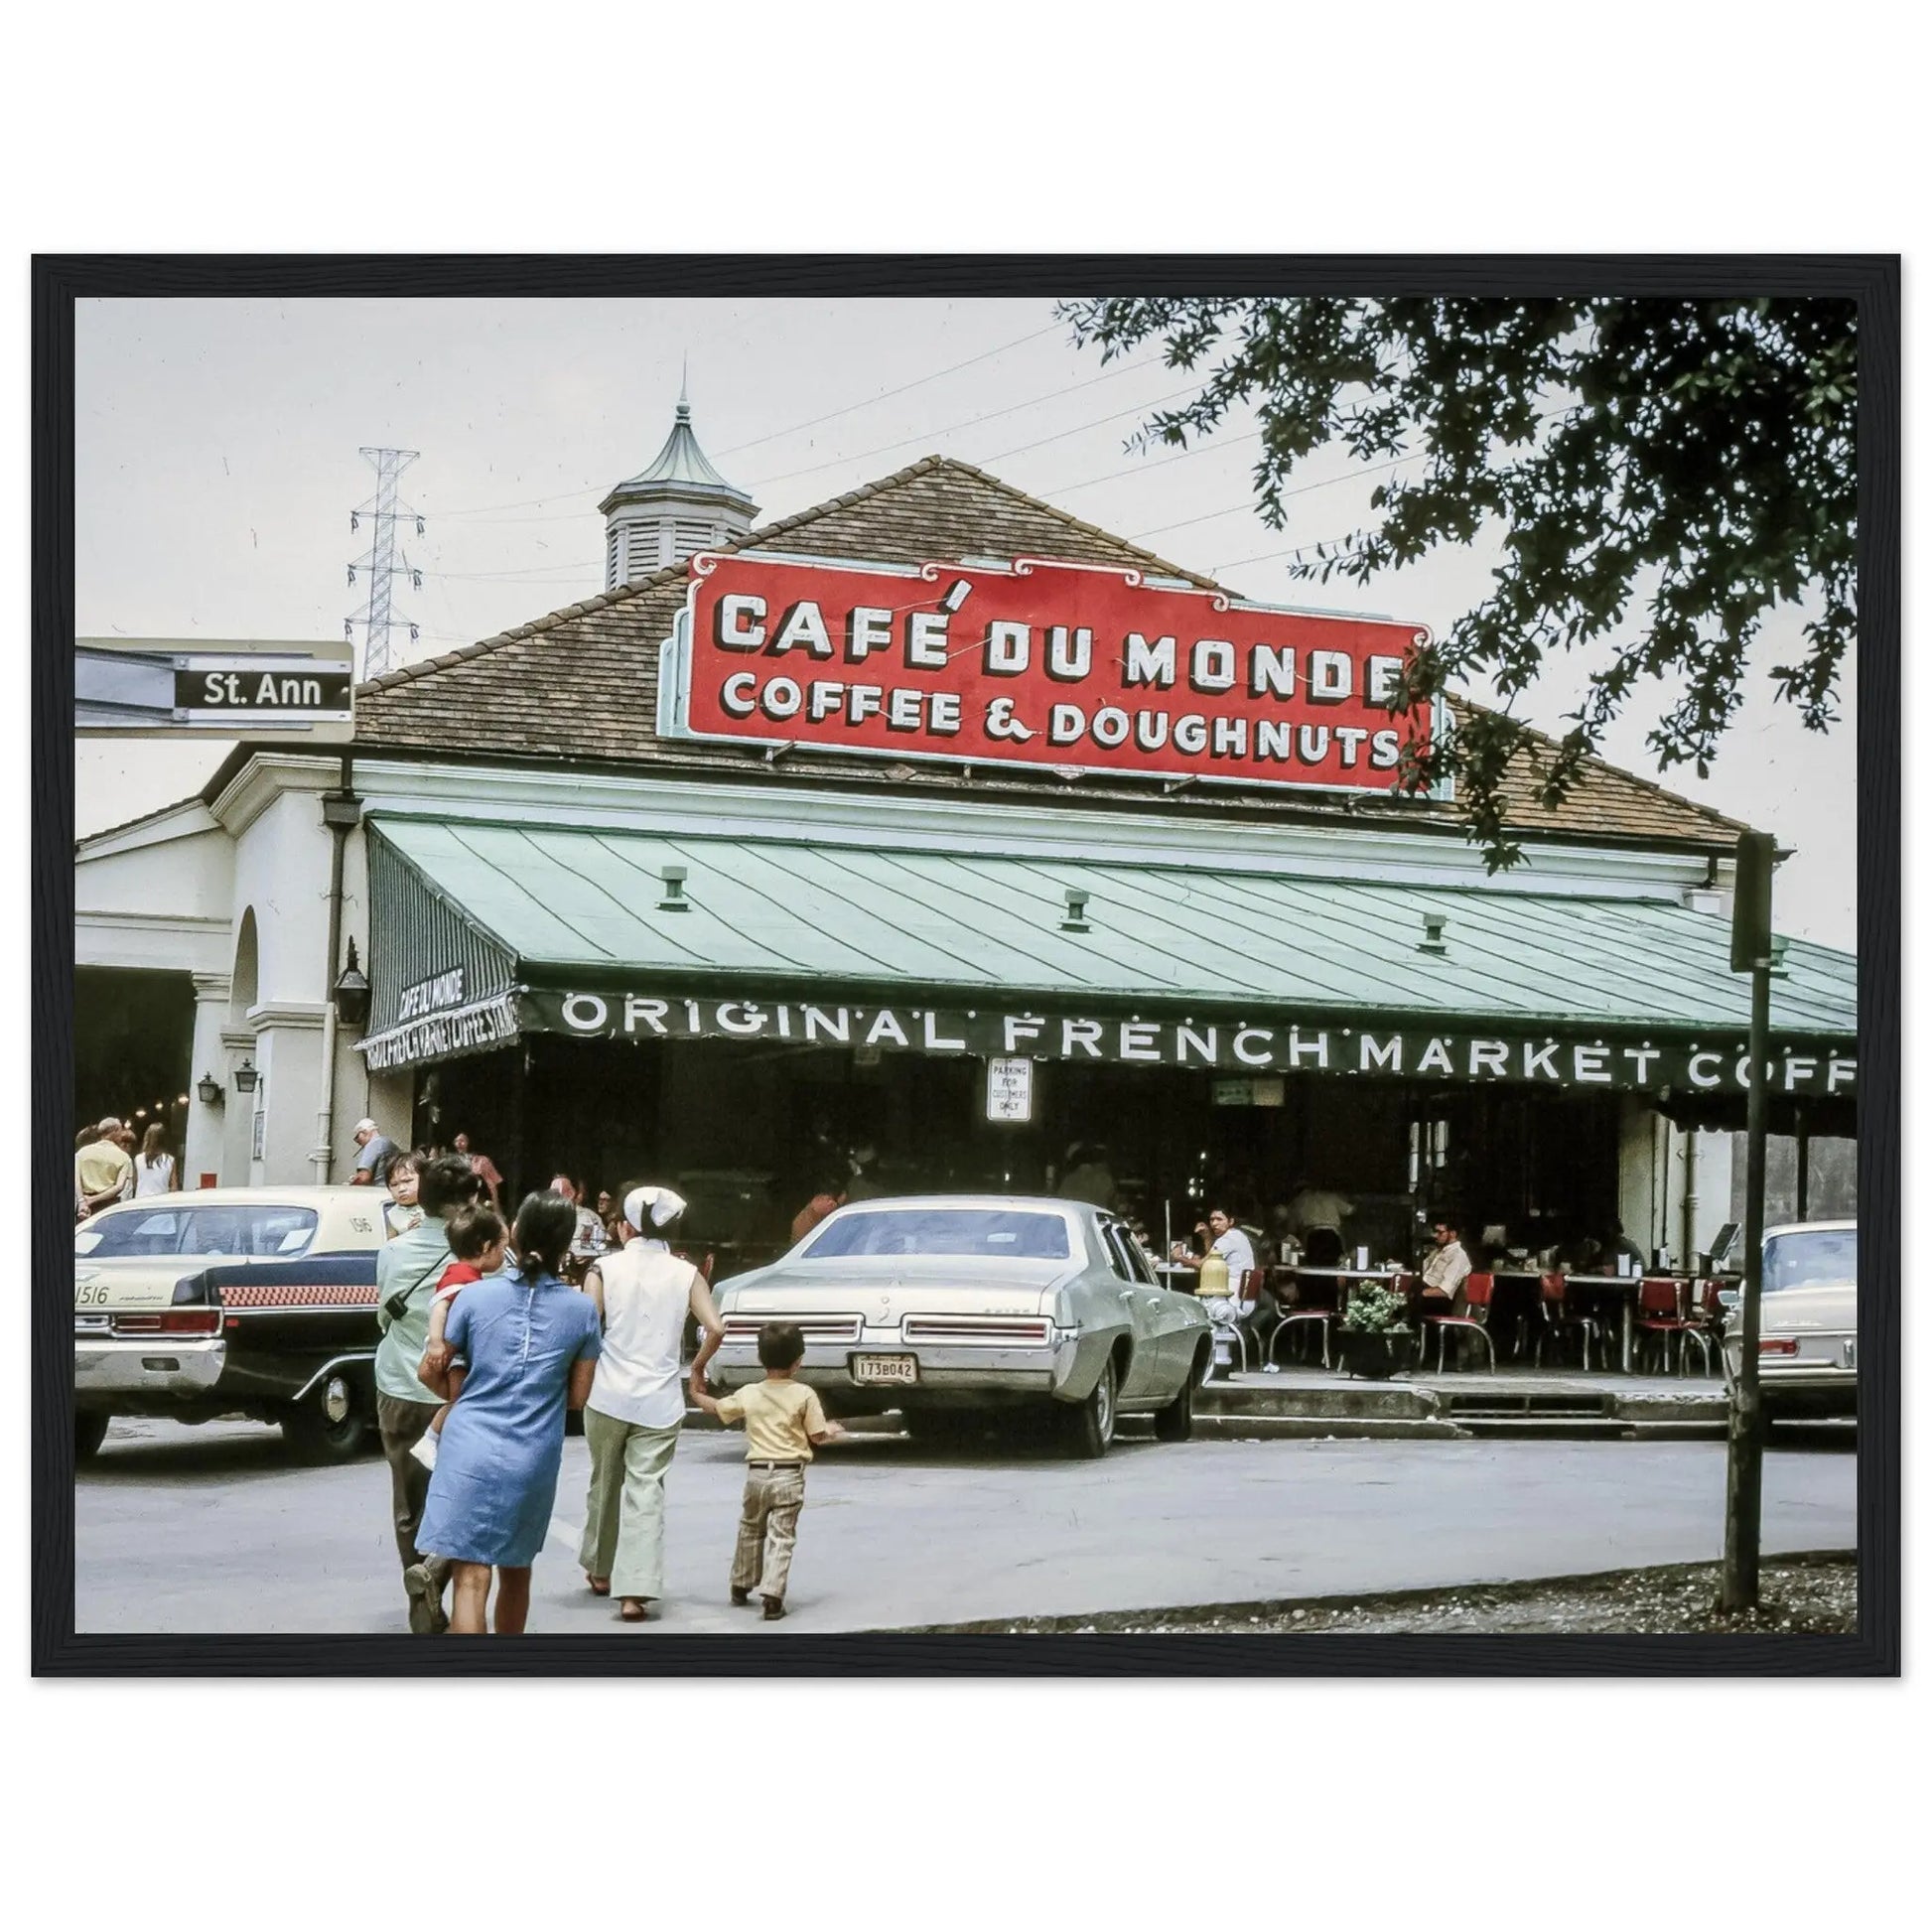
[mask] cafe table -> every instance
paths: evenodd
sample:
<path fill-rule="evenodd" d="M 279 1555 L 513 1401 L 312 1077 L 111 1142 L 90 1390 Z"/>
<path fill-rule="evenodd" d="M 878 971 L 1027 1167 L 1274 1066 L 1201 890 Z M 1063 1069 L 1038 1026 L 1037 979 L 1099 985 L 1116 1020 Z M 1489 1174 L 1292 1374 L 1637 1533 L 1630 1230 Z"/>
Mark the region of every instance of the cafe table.
<path fill-rule="evenodd" d="M 1642 1275 L 1588 1274 L 1571 1272 L 1564 1275 L 1567 1288 L 1616 1291 L 1620 1297 L 1620 1365 L 1623 1373 L 1633 1373 L 1635 1314 L 1640 1292 L 1646 1277 Z M 1493 1270 L 1498 1281 L 1527 1281 L 1540 1283 L 1549 1270 Z"/>
<path fill-rule="evenodd" d="M 1286 1271 L 1299 1282 L 1304 1279 L 1333 1281 L 1342 1284 L 1337 1297 L 1338 1311 L 1345 1311 L 1349 1285 L 1370 1282 L 1379 1282 L 1393 1286 L 1403 1274 L 1416 1272 L 1399 1266 L 1358 1269 L 1339 1266 L 1297 1264 Z"/>

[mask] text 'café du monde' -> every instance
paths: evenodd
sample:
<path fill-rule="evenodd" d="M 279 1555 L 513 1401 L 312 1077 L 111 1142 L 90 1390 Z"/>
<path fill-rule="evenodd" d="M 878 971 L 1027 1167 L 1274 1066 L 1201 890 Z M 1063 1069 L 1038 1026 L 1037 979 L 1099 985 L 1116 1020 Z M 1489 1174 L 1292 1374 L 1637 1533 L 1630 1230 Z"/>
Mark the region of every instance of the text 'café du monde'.
<path fill-rule="evenodd" d="M 1407 655 L 1421 635 L 1416 626 L 1280 612 L 1173 582 L 1023 559 L 1004 567 L 924 567 L 894 587 L 881 571 L 858 572 L 735 557 L 697 559 L 683 636 L 689 655 L 690 706 L 675 727 L 732 738 L 800 725 L 827 741 L 944 759 L 1062 761 L 1076 749 L 1114 768 L 1263 777 L 1268 767 L 1295 766 L 1304 783 L 1327 771 L 1373 773 L 1391 784 L 1405 738 L 1389 708 Z M 1426 746 L 1433 720 L 1420 716 L 1413 730 Z M 1067 621 L 1042 621 L 1057 602 Z"/>
<path fill-rule="evenodd" d="M 869 1146 L 881 1187 L 1053 1190 L 1081 1149 L 1101 1148 L 1119 1199 L 1156 1226 L 1213 1195 L 1245 1218 L 1313 1185 L 1354 1202 L 1353 1237 L 1395 1254 L 1440 1210 L 1518 1249 L 1619 1223 L 1640 1247 L 1695 1254 L 1732 1214 L 1731 1137 L 1742 1124 L 1748 982 L 1729 970 L 1727 918 L 1739 822 L 1595 759 L 1563 802 L 1545 805 L 1533 763 L 1555 749 L 1533 736 L 1507 789 L 1522 865 L 1491 878 L 1449 799 L 1401 788 L 1401 749 L 1456 729 L 1464 699 L 1398 716 L 1389 701 L 1424 624 L 1267 608 L 958 462 L 935 457 L 776 523 L 710 466 L 684 409 L 657 458 L 604 500 L 605 582 L 560 611 L 358 686 L 352 744 L 242 743 L 198 796 L 81 842 L 76 854 L 79 1115 L 132 1114 L 164 1097 L 191 1183 L 343 1178 L 348 1122 L 369 1114 L 395 1142 L 483 1147 L 516 1190 L 568 1172 L 604 1188 L 645 1175 L 675 1183 L 721 1269 L 775 1250 L 828 1160 Z M 1772 982 L 1772 1129 L 1801 1148 L 1797 1206 L 1827 1212 L 1856 1128 L 1856 960 L 1793 938 Z"/>

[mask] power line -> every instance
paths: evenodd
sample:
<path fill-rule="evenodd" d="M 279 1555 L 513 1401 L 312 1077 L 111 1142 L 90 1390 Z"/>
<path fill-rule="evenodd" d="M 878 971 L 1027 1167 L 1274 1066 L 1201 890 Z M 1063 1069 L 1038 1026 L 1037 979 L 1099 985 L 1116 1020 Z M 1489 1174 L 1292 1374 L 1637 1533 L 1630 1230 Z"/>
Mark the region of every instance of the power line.
<path fill-rule="evenodd" d="M 848 405 L 820 417 L 718 452 L 719 457 L 728 457 L 871 406 L 989 359 L 1054 332 L 1060 326 L 1056 323 L 900 386 Z M 482 515 L 494 510 L 519 508 L 598 493 L 609 485 L 590 482 L 577 488 L 554 490 L 536 497 L 435 511 L 439 517 Z M 564 511 L 559 516 L 576 514 Z"/>
<path fill-rule="evenodd" d="M 1406 455 L 1369 468 L 1350 471 L 1341 476 L 1305 484 L 1279 493 L 1283 498 L 1330 487 L 1393 469 L 1417 459 Z M 1243 510 L 1253 510 L 1256 500 L 1251 496 L 1242 502 L 1221 509 L 1150 529 L 1131 533 L 1131 540 L 1138 540 L 1206 522 Z"/>
<path fill-rule="evenodd" d="M 728 457 L 797 433 L 892 398 L 1004 353 L 1054 332 L 1060 326 L 1055 323 L 993 349 L 986 350 L 964 361 L 800 424 L 718 452 L 720 457 Z"/>
<path fill-rule="evenodd" d="M 1154 358 L 1145 358 L 1142 362 L 1127 364 L 1074 384 L 1064 386 L 1014 404 L 980 413 L 956 423 L 921 432 L 882 446 L 770 478 L 758 480 L 753 486 L 761 491 L 771 484 L 844 467 L 948 436 L 961 430 L 1054 400 L 1146 364 Z M 1121 410 L 1100 421 L 1113 421 L 1133 410 Z M 1133 409 L 1149 406 L 1136 404 Z"/>
<path fill-rule="evenodd" d="M 1262 432 L 1258 430 L 1237 437 L 1209 439 L 1170 456 L 1144 463 L 1134 470 L 1115 470 L 1079 483 L 1042 489 L 1037 492 L 1042 498 L 1050 501 L 1079 490 L 1118 481 L 1215 450 L 1221 450 L 1259 439 Z"/>
<path fill-rule="evenodd" d="M 563 573 L 599 568 L 604 560 L 595 557 L 585 560 L 559 560 L 522 568 L 481 572 L 425 571 L 420 574 L 426 577 L 451 581 L 478 581 L 541 577 L 548 575 L 558 576 L 560 581 Z"/>
<path fill-rule="evenodd" d="M 451 510 L 435 510 L 431 512 L 440 518 L 478 515 L 491 510 L 523 507 L 597 493 L 599 489 L 608 486 L 595 483 L 586 483 L 580 487 L 554 489 L 543 495 L 499 503 L 463 507 Z"/>
<path fill-rule="evenodd" d="M 1009 450 L 997 453 L 984 459 L 986 463 L 998 462 L 1047 445 L 1118 420 L 1123 416 L 1154 407 L 1187 393 L 1195 385 L 1189 384 L 1182 388 L 1149 400 L 1130 409 L 1114 412 L 1107 416 Z"/>
<path fill-rule="evenodd" d="M 1307 552 L 1341 543 L 1361 534 L 1361 526 L 1353 530 L 1321 539 L 1311 539 L 1291 547 L 1250 557 L 1214 564 L 1209 574 L 1216 575 L 1222 570 L 1241 568 L 1254 563 L 1301 555 Z"/>

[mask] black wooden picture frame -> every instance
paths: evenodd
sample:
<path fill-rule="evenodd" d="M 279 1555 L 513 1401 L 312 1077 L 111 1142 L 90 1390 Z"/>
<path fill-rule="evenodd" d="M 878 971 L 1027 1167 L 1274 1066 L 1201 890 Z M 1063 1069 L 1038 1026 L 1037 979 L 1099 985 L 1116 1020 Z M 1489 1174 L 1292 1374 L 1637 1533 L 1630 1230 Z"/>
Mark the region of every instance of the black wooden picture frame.
<path fill-rule="evenodd" d="M 32 1667 L 37 1675 L 524 1675 L 852 1676 L 1894 1676 L 1900 1667 L 1900 264 L 1895 256 L 39 256 L 32 265 Z M 73 1118 L 74 313 L 77 300 L 112 297 L 1056 297 L 1135 292 L 1848 297 L 1858 304 L 1860 1433 L 1858 1447 L 1859 1627 L 1855 1636 L 656 1636 L 630 1644 L 585 1636 L 528 1635 L 515 1644 L 414 1645 L 406 1635 L 79 1634 L 75 1630 L 70 1254 L 66 1215 Z"/>

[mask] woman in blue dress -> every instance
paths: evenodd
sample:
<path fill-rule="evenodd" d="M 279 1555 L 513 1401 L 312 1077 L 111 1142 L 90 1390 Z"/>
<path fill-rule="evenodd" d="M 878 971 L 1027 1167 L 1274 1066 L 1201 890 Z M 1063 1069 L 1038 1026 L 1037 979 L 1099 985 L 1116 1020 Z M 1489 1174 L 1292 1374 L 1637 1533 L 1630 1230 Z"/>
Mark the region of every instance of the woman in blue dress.
<path fill-rule="evenodd" d="M 601 1344 L 598 1315 L 591 1301 L 558 1278 L 578 1224 L 573 1205 L 554 1194 L 531 1194 L 517 1211 L 513 1234 L 517 1267 L 465 1288 L 452 1307 L 445 1338 L 464 1360 L 448 1374 L 452 1407 L 443 1431 L 417 1540 L 419 1549 L 451 1562 L 454 1587 L 450 1627 L 454 1633 L 484 1633 L 492 1569 L 497 1581 L 494 1627 L 497 1634 L 522 1633 L 527 1619 L 531 1566 L 548 1534 L 561 1460 L 566 1407 L 581 1409 L 588 1397 Z"/>

